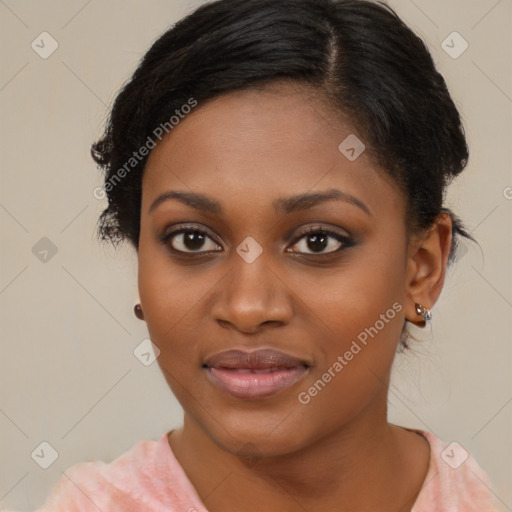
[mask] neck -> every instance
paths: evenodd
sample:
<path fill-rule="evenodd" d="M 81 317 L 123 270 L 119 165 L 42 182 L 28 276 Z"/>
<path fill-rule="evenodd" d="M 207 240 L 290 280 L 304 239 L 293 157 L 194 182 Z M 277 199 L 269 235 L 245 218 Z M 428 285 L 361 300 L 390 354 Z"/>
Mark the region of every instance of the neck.
<path fill-rule="evenodd" d="M 380 405 L 371 404 L 349 423 L 308 445 L 288 454 L 261 458 L 240 457 L 220 447 L 193 419 L 186 415 L 183 428 L 173 432 L 170 442 L 173 452 L 210 512 L 233 510 L 244 512 L 263 510 L 279 510 L 286 512 L 309 510 L 408 511 L 412 505 L 426 473 L 425 459 L 421 466 L 408 452 L 421 444 L 425 450 L 425 443 L 419 436 L 389 424 L 386 417 L 387 392 L 383 396 L 375 397 Z"/>

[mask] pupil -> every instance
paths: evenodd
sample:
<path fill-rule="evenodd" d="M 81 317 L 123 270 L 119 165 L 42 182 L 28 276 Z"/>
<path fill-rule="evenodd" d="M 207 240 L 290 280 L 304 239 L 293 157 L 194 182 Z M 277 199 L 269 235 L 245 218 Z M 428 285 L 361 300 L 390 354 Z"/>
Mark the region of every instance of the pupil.
<path fill-rule="evenodd" d="M 317 251 L 319 252 L 323 250 L 327 245 L 327 239 L 328 237 L 323 234 L 313 234 L 308 236 L 308 248 L 313 251 Z M 313 246 L 310 245 L 310 242 L 313 242 Z M 320 244 L 318 246 L 318 242 L 321 240 Z"/>
<path fill-rule="evenodd" d="M 189 233 L 185 233 L 184 243 L 187 248 L 191 250 L 195 250 L 201 248 L 204 242 L 204 235 L 200 233 L 196 232 L 187 232 Z"/>

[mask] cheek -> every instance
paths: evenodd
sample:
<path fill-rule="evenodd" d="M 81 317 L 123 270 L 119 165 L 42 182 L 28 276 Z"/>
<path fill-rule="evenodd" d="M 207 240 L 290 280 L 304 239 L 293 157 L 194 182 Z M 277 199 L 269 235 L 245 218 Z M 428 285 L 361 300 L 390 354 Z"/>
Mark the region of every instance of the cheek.
<path fill-rule="evenodd" d="M 162 323 L 168 326 L 177 320 L 177 316 L 180 310 L 190 308 L 192 303 L 198 299 L 197 291 L 190 285 L 189 278 L 194 272 L 193 267 L 183 267 L 174 263 L 166 249 L 158 240 L 152 238 L 147 228 L 142 225 L 141 232 L 138 259 L 138 285 L 140 298 L 148 324 L 156 326 Z"/>
<path fill-rule="evenodd" d="M 160 352 L 157 362 L 171 390 L 181 404 L 187 409 L 191 407 L 189 390 L 193 388 L 190 381 L 191 368 L 198 367 L 197 331 L 206 332 L 196 321 L 192 326 L 188 318 L 201 318 L 194 309 L 204 290 L 198 289 L 196 280 L 188 280 L 184 271 L 175 265 L 171 265 L 168 258 L 164 258 L 157 252 L 142 248 L 139 252 L 139 294 L 150 339 L 159 348 Z"/>
<path fill-rule="evenodd" d="M 184 313 L 192 307 L 193 300 L 197 300 L 196 292 L 188 286 L 181 269 L 177 266 L 171 264 L 170 258 L 162 247 L 156 242 L 149 240 L 149 236 L 142 230 L 139 247 L 138 264 L 138 288 L 145 319 L 152 341 L 161 347 L 167 335 L 171 334 L 175 326 Z"/>
<path fill-rule="evenodd" d="M 306 288 L 309 296 L 303 298 L 313 305 L 320 317 L 341 345 L 335 348 L 343 349 L 345 344 L 358 337 L 358 335 L 378 322 L 379 334 L 393 341 L 400 335 L 402 314 L 397 309 L 402 309 L 405 295 L 405 264 L 395 250 L 388 253 L 367 250 L 358 252 L 348 264 L 331 275 L 311 282 Z"/>
<path fill-rule="evenodd" d="M 350 393 L 350 398 L 345 397 L 344 402 L 350 410 L 349 401 L 354 408 L 379 385 L 379 381 L 387 378 L 400 338 L 404 322 L 403 305 L 405 294 L 405 261 L 400 257 L 402 253 L 394 250 L 388 244 L 388 251 L 361 251 L 351 264 L 333 274 L 306 287 L 309 291 L 308 301 L 314 308 L 322 322 L 328 329 L 329 335 L 322 340 L 317 354 L 322 354 L 308 384 L 322 379 L 328 381 L 324 392 L 321 382 L 317 387 L 322 389 L 315 401 L 322 407 L 324 401 L 336 400 L 339 393 Z M 310 290 L 317 290 L 316 294 Z"/>
<path fill-rule="evenodd" d="M 161 351 L 159 359 L 160 364 L 177 376 L 188 366 L 192 365 L 197 366 L 200 352 L 200 344 L 205 342 L 204 335 L 209 332 L 207 306 L 205 299 L 222 276 L 213 269 L 196 265 L 179 265 L 171 260 L 171 256 L 154 242 L 144 240 L 142 234 L 139 252 L 138 277 L 139 293 L 149 334 L 152 341 Z"/>
<path fill-rule="evenodd" d="M 331 315 L 329 320 L 332 332 L 339 333 L 337 343 L 330 344 L 328 360 L 324 362 L 324 367 L 319 369 L 321 374 L 329 370 L 337 376 L 329 382 L 330 392 L 325 394 L 324 400 L 337 400 L 341 393 L 351 395 L 344 398 L 349 409 L 359 407 L 388 376 L 401 335 L 404 321 L 403 314 L 405 267 L 396 255 L 388 257 L 382 254 L 375 256 L 371 254 L 362 258 L 346 277 L 340 281 L 345 287 L 330 304 L 325 303 L 326 311 L 330 311 Z M 336 362 L 340 363 L 332 368 Z"/>

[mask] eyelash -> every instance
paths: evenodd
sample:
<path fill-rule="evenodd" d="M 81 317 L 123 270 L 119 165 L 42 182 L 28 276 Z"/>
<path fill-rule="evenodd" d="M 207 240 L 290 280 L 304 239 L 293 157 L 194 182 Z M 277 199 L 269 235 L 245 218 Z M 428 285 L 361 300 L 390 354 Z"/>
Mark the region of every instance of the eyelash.
<path fill-rule="evenodd" d="M 348 236 L 332 231 L 320 226 L 314 226 L 306 229 L 297 236 L 290 245 L 294 246 L 301 240 L 309 235 L 316 234 L 322 234 L 334 239 L 338 242 L 342 244 L 339 248 L 329 252 L 309 253 L 297 252 L 297 254 L 308 257 L 313 256 L 324 257 L 331 256 L 355 245 L 355 242 Z M 181 225 L 161 236 L 160 240 L 163 245 L 166 245 L 171 252 L 179 257 L 187 258 L 204 256 L 216 252 L 221 252 L 220 250 L 194 251 L 187 252 L 175 249 L 169 242 L 171 239 L 180 234 L 189 233 L 200 234 L 205 235 L 219 245 L 215 238 L 206 231 L 193 226 Z"/>
<path fill-rule="evenodd" d="M 305 238 L 309 235 L 318 234 L 324 235 L 335 240 L 341 244 L 338 248 L 329 252 L 311 253 L 306 253 L 298 252 L 297 254 L 305 256 L 313 256 L 326 257 L 331 256 L 353 246 L 355 243 L 350 237 L 325 228 L 320 226 L 314 226 L 305 229 L 296 237 L 292 243 L 292 246 L 297 244 L 301 240 Z"/>

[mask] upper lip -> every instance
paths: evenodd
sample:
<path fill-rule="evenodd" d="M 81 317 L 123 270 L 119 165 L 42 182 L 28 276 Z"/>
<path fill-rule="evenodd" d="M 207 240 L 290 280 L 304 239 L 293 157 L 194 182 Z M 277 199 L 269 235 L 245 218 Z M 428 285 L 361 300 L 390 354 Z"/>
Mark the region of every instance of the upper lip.
<path fill-rule="evenodd" d="M 211 368 L 246 369 L 292 368 L 299 366 L 310 366 L 307 361 L 301 359 L 281 351 L 273 349 L 260 349 L 255 351 L 233 350 L 228 350 L 213 355 L 206 359 L 204 366 Z"/>

